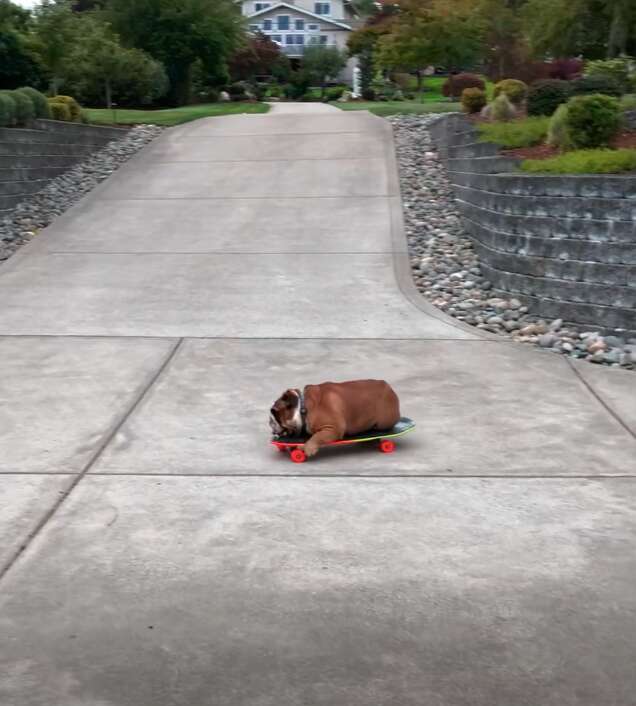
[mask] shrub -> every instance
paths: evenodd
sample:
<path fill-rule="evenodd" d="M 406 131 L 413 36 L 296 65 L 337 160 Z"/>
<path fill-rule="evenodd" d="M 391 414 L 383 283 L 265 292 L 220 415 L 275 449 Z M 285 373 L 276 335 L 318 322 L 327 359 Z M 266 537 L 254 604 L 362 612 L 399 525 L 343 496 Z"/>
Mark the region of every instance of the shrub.
<path fill-rule="evenodd" d="M 521 163 L 521 170 L 532 173 L 569 174 L 593 174 L 618 173 L 636 170 L 636 149 L 622 149 L 616 150 L 600 149 L 598 150 L 585 150 L 575 151 L 545 160 L 526 160 Z"/>
<path fill-rule="evenodd" d="M 527 85 L 522 81 L 514 79 L 506 79 L 496 84 L 494 90 L 494 98 L 496 98 L 503 94 L 506 95 L 509 100 L 513 105 L 517 106 L 521 105 L 526 98 L 528 90 Z"/>
<path fill-rule="evenodd" d="M 619 102 L 614 98 L 604 95 L 577 96 L 568 102 L 567 126 L 573 147 L 583 149 L 606 147 L 619 130 L 621 123 L 621 114 Z"/>
<path fill-rule="evenodd" d="M 70 116 L 70 121 L 75 122 L 79 122 L 81 119 L 81 108 L 77 101 L 73 97 L 64 95 L 57 95 L 48 99 L 50 107 L 54 103 L 66 105 L 68 108 Z"/>
<path fill-rule="evenodd" d="M 461 99 L 462 106 L 464 111 L 470 114 L 480 113 L 487 103 L 486 94 L 484 90 L 477 88 L 467 88 L 462 92 Z"/>
<path fill-rule="evenodd" d="M 549 79 L 534 83 L 529 89 L 527 100 L 527 111 L 529 115 L 537 116 L 542 115 L 552 115 L 558 107 L 569 99 L 571 92 L 570 85 L 567 81 L 555 79 Z"/>
<path fill-rule="evenodd" d="M 616 58 L 614 59 L 591 61 L 586 64 L 584 74 L 585 77 L 600 77 L 606 79 L 615 84 L 620 89 L 621 93 L 625 93 L 629 92 L 631 83 L 629 65 L 628 60 L 623 58 Z"/>
<path fill-rule="evenodd" d="M 617 97 L 619 97 L 623 94 L 621 88 L 614 79 L 606 76 L 597 75 L 593 76 L 586 76 L 576 79 L 571 82 L 571 92 L 572 96 L 585 95 L 602 94 Z"/>
<path fill-rule="evenodd" d="M 336 101 L 341 98 L 345 90 L 345 88 L 341 86 L 336 87 L 327 88 L 325 92 L 324 99 L 327 102 L 331 102 Z"/>
<path fill-rule="evenodd" d="M 569 81 L 581 75 L 583 71 L 584 62 L 580 59 L 576 58 L 563 58 L 553 60 L 549 65 L 549 72 L 550 78 Z"/>
<path fill-rule="evenodd" d="M 16 125 L 25 126 L 35 117 L 35 108 L 30 98 L 26 95 L 18 90 L 10 91 L 10 95 L 13 99 L 16 105 L 15 118 Z"/>
<path fill-rule="evenodd" d="M 479 75 L 468 73 L 460 73 L 449 77 L 444 83 L 442 87 L 442 92 L 444 96 L 457 99 L 460 98 L 464 90 L 468 88 L 478 88 L 482 90 L 486 88 L 484 80 Z"/>
<path fill-rule="evenodd" d="M 514 106 L 505 94 L 502 93 L 496 98 L 482 111 L 482 115 L 487 118 L 492 120 L 505 122 L 514 119 L 517 113 Z"/>
<path fill-rule="evenodd" d="M 477 126 L 480 134 L 480 141 L 493 142 L 507 149 L 523 148 L 540 144 L 544 141 L 547 133 L 549 120 L 547 117 L 533 117 L 518 121 L 503 123 L 484 123 Z"/>
<path fill-rule="evenodd" d="M 69 106 L 67 104 L 60 102 L 56 102 L 50 99 L 49 103 L 49 107 L 51 111 L 52 117 L 55 120 L 71 122 L 71 114 Z"/>
<path fill-rule="evenodd" d="M 548 127 L 547 140 L 548 144 L 563 150 L 571 149 L 572 145 L 568 125 L 568 104 L 561 104 L 550 119 Z"/>
<path fill-rule="evenodd" d="M 232 84 L 227 87 L 227 91 L 232 98 L 239 96 L 243 96 L 245 93 L 245 87 L 243 83 L 239 82 Z"/>
<path fill-rule="evenodd" d="M 30 87 L 19 88 L 19 92 L 27 96 L 30 100 L 34 109 L 34 117 L 43 119 L 50 118 L 51 114 L 46 96 L 37 90 Z"/>
<path fill-rule="evenodd" d="M 8 92 L 0 92 L 0 127 L 9 127 L 15 124 L 15 117 L 16 109 L 15 102 Z"/>

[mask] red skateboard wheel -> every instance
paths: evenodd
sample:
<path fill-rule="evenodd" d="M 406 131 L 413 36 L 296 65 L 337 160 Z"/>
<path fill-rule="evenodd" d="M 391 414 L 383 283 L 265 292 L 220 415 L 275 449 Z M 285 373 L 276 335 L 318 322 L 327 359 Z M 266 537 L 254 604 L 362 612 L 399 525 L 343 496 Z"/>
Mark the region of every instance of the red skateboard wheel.
<path fill-rule="evenodd" d="M 384 439 L 380 443 L 380 451 L 384 453 L 391 453 L 395 451 L 395 444 L 393 441 Z"/>
<path fill-rule="evenodd" d="M 290 456 L 291 460 L 295 463 L 302 463 L 306 461 L 307 457 L 304 451 L 300 448 L 296 448 L 291 452 Z"/>

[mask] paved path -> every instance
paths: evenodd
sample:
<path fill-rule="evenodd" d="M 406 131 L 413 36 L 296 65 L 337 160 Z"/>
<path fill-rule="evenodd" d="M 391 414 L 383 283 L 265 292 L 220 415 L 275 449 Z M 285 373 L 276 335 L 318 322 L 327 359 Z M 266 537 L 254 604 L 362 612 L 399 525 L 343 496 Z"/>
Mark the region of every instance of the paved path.
<path fill-rule="evenodd" d="M 419 300 L 410 283 L 389 125 L 365 113 L 313 112 L 202 120 L 171 130 L 0 269 L 0 565 L 0 705 L 16 706 L 633 706 L 636 702 L 636 551 L 636 375 L 592 367 L 497 340 L 478 337 Z M 287 385 L 373 375 L 391 379 L 418 428 L 391 457 L 363 448 L 323 454 L 309 465 L 297 467 L 267 447 L 267 407 Z"/>

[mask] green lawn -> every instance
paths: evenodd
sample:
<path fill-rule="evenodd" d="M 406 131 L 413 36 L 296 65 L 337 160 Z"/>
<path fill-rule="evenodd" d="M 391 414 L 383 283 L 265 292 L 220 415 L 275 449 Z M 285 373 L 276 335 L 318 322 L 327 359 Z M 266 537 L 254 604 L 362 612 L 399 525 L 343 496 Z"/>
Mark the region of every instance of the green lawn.
<path fill-rule="evenodd" d="M 417 101 L 354 101 L 347 103 L 332 103 L 338 108 L 349 111 L 354 110 L 367 110 L 379 116 L 384 117 L 400 114 L 418 114 L 452 112 L 458 111 L 462 108 L 459 103 L 446 102 L 442 103 L 425 103 Z"/>
<path fill-rule="evenodd" d="M 157 110 L 115 109 L 115 111 L 107 109 L 84 109 L 85 114 L 90 123 L 103 124 L 153 124 L 163 126 L 173 126 L 201 118 L 207 117 L 248 113 L 266 113 L 270 107 L 262 103 L 214 103 L 186 106 L 177 108 Z"/>

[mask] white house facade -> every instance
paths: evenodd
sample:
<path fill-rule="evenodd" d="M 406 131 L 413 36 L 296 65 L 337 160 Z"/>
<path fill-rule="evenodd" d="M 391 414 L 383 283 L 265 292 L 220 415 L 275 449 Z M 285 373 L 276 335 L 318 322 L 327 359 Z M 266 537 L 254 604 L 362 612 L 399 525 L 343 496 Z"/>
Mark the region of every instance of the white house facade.
<path fill-rule="evenodd" d="M 328 0 L 324 1 L 304 0 L 292 0 L 285 2 L 254 0 L 242 0 L 242 14 L 248 18 L 249 29 L 254 32 L 261 32 L 279 45 L 281 51 L 291 59 L 302 60 L 306 47 L 314 45 L 321 45 L 346 50 L 348 36 L 354 29 L 355 15 L 347 0 Z M 349 61 L 343 78 L 350 80 L 355 62 Z"/>

